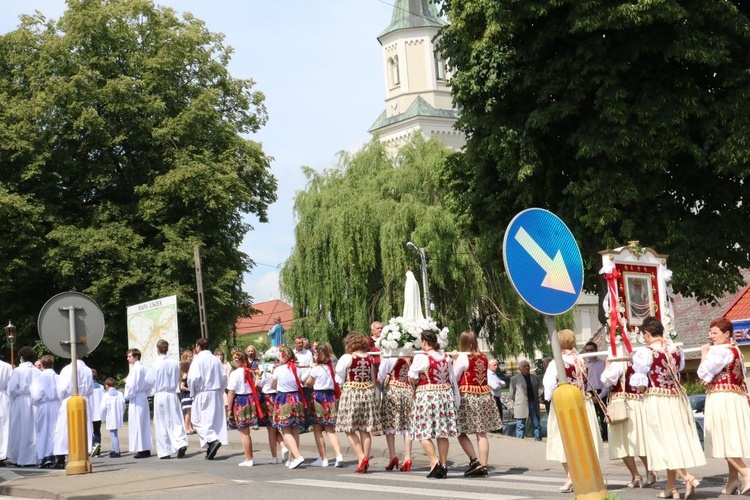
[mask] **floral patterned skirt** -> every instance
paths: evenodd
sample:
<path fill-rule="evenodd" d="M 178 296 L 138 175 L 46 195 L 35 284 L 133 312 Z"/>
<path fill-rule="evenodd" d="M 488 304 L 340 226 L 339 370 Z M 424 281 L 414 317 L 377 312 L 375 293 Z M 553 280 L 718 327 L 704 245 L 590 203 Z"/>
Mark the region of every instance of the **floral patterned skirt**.
<path fill-rule="evenodd" d="M 345 385 L 342 389 L 341 396 L 339 402 L 337 421 L 335 428 L 336 432 L 348 432 L 363 431 L 372 432 L 380 429 L 380 414 L 376 407 L 374 386 L 370 385 L 368 388 L 348 387 Z"/>
<path fill-rule="evenodd" d="M 297 426 L 302 427 L 306 426 L 306 414 L 301 397 L 299 392 L 277 393 L 273 413 L 273 426 L 277 428 L 285 428 Z"/>
<path fill-rule="evenodd" d="M 262 418 L 258 420 L 258 425 L 260 426 L 273 427 L 273 421 L 274 409 L 276 397 L 276 393 L 265 393 L 259 392 L 258 395 L 260 404 L 264 414 Z"/>
<path fill-rule="evenodd" d="M 312 408 L 309 408 L 310 420 L 309 424 L 317 424 L 327 426 L 335 426 L 337 419 L 337 404 L 334 390 L 317 390 L 313 392 L 311 400 Z"/>
<path fill-rule="evenodd" d="M 403 387 L 390 384 L 386 386 L 382 409 L 383 418 L 382 425 L 383 431 L 389 434 L 408 434 L 411 428 L 411 421 L 410 416 L 414 403 L 414 391 L 413 387 Z"/>
<path fill-rule="evenodd" d="M 232 409 L 232 415 L 227 421 L 228 429 L 240 429 L 258 425 L 258 420 L 254 398 L 252 394 L 248 395 L 241 395 L 237 394 L 235 397 Z"/>
<path fill-rule="evenodd" d="M 458 413 L 458 427 L 460 433 L 467 434 L 483 433 L 502 428 L 502 421 L 497 406 L 491 393 L 481 394 L 462 392 L 460 402 Z"/>
<path fill-rule="evenodd" d="M 458 435 L 454 393 L 450 384 L 441 388 L 417 389 L 414 404 L 410 415 L 411 423 L 411 440 L 420 440 L 455 437 Z"/>

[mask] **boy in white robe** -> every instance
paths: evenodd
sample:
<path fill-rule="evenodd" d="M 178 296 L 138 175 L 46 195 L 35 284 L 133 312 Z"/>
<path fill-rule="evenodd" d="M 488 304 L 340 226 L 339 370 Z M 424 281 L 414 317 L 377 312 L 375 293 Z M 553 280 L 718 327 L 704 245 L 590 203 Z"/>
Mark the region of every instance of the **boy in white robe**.
<path fill-rule="evenodd" d="M 54 450 L 54 432 L 60 405 L 60 401 L 57 391 L 57 380 L 58 376 L 53 370 L 54 358 L 50 355 L 44 355 L 40 361 L 43 370 L 37 378 L 31 384 L 30 391 L 32 402 L 36 409 L 36 421 L 35 419 L 37 437 L 36 441 L 37 447 L 37 457 L 40 462 L 39 468 L 46 468 L 51 466 L 55 463 Z"/>
<path fill-rule="evenodd" d="M 123 396 L 115 387 L 115 381 L 112 377 L 105 379 L 104 386 L 106 391 L 102 398 L 100 420 L 104 422 L 105 427 L 110 433 L 112 443 L 111 450 L 109 454 L 109 458 L 119 458 L 121 454 L 118 433 L 118 429 L 122 428 L 124 423 L 125 401 Z"/>
<path fill-rule="evenodd" d="M 148 384 L 154 388 L 154 430 L 156 437 L 157 453 L 160 459 L 167 459 L 176 452 L 178 458 L 183 458 L 188 446 L 188 440 L 184 425 L 179 398 L 177 394 L 180 378 L 180 365 L 176 360 L 170 359 L 168 355 L 169 343 L 162 339 L 157 342 L 158 357 L 151 367 L 147 374 Z"/>
<path fill-rule="evenodd" d="M 210 352 L 207 339 L 199 338 L 196 342 L 196 352 L 188 372 L 188 386 L 193 397 L 192 410 L 192 418 L 193 426 L 199 437 L 201 447 L 207 447 L 206 459 L 213 460 L 220 446 L 228 444 L 226 413 L 223 396 L 227 383 L 226 373 L 219 359 Z"/>
<path fill-rule="evenodd" d="M 54 440 L 54 452 L 56 456 L 56 463 L 52 466 L 56 469 L 64 469 L 66 457 L 69 451 L 68 442 L 68 428 L 67 405 L 69 398 L 73 395 L 72 372 L 72 363 L 63 368 L 59 374 L 57 386 L 58 396 L 61 400 L 60 407 L 55 427 Z M 78 384 L 78 394 L 87 401 L 87 443 L 92 442 L 92 415 L 89 401 L 93 392 L 93 379 L 91 369 L 79 358 L 76 365 Z"/>
<path fill-rule="evenodd" d="M 98 375 L 96 370 L 92 368 L 93 391 L 90 405 L 92 413 L 92 440 L 93 438 L 91 453 L 91 457 L 99 456 L 101 447 L 101 400 L 104 393 L 104 388 L 97 380 Z"/>
<path fill-rule="evenodd" d="M 26 346 L 19 349 L 19 366 L 12 372 L 8 385 L 8 393 L 11 401 L 10 416 L 10 430 L 8 446 L 8 459 L 11 463 L 21 466 L 37 465 L 36 432 L 35 426 L 30 424 L 35 421 L 30 390 L 32 383 L 41 373 L 34 365 L 36 358 L 36 352 L 30 347 Z"/>
<path fill-rule="evenodd" d="M 148 400 L 152 388 L 147 380 L 145 367 L 141 363 L 141 352 L 137 349 L 128 349 L 127 354 L 127 359 L 130 365 L 129 373 L 126 380 L 124 397 L 129 403 L 128 411 L 129 433 L 129 451 L 135 453 L 134 458 L 139 459 L 151 456 L 152 443 L 150 414 Z"/>

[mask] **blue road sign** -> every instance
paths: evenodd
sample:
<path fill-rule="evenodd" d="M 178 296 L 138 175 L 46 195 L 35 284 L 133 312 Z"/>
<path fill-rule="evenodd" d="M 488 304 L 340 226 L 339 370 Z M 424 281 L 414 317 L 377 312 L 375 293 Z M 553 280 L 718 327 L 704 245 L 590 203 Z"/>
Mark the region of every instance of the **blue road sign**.
<path fill-rule="evenodd" d="M 554 214 L 546 210 L 532 207 L 517 214 L 510 223 L 504 237 L 503 249 L 505 269 L 515 289 L 526 303 L 538 312 L 548 315 L 559 315 L 571 309 L 575 304 L 582 290 L 583 282 L 583 264 L 581 254 L 573 235 L 564 223 Z"/>

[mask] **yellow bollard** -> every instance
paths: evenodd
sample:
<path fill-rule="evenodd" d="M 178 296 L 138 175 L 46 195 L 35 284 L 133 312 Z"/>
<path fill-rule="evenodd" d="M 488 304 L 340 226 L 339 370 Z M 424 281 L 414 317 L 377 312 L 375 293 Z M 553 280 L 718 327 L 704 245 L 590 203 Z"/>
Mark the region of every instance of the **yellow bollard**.
<path fill-rule="evenodd" d="M 603 479 L 599 462 L 589 428 L 584 399 L 579 389 L 568 383 L 561 383 L 553 393 L 553 404 L 560 430 L 573 484 L 576 499 L 597 500 L 607 499 L 607 491 Z"/>
<path fill-rule="evenodd" d="M 92 467 L 89 458 L 87 434 L 87 410 L 86 401 L 81 395 L 75 395 L 70 397 L 67 403 L 68 429 L 68 444 L 69 448 L 68 463 L 66 467 L 66 471 L 67 475 L 72 475 L 88 473 L 92 473 Z"/>

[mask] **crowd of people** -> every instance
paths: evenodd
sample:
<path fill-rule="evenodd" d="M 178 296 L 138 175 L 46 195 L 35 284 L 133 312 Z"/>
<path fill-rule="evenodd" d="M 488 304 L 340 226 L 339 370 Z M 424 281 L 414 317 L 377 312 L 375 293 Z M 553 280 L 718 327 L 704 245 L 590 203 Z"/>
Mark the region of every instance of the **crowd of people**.
<path fill-rule="evenodd" d="M 647 346 L 636 349 L 631 356 L 620 348 L 617 357 L 610 355 L 601 371 L 592 370 L 576 350 L 573 331 L 559 330 L 558 337 L 562 351 L 567 381 L 577 387 L 583 395 L 595 451 L 602 457 L 602 438 L 597 421 L 595 407 L 606 409 L 599 398 L 609 392 L 610 405 L 621 405 L 627 408 L 626 417 L 608 418 L 608 455 L 611 460 L 622 460 L 632 477 L 628 487 L 643 487 L 652 485 L 658 480 L 655 471 L 666 471 L 665 487 L 658 498 L 681 498 L 676 477 L 681 478 L 685 485 L 684 499 L 694 498 L 701 482 L 687 470 L 706 464 L 706 457 L 726 459 L 728 468 L 728 481 L 721 494 L 744 494 L 750 491 L 750 471 L 742 459 L 750 455 L 750 411 L 743 356 L 733 340 L 732 322 L 722 317 L 710 323 L 709 342 L 701 347 L 701 360 L 697 373 L 706 390 L 704 429 L 705 452 L 701 447 L 692 410 L 679 376 L 686 362 L 683 350 L 676 344 L 664 338 L 664 328 L 658 318 L 651 316 L 644 319 L 640 327 Z M 573 488 L 568 468 L 568 459 L 563 449 L 559 426 L 553 409 L 550 413 L 548 424 L 547 459 L 560 462 L 566 472 L 566 481 L 559 491 L 572 492 Z M 552 362 L 545 372 L 544 381 L 545 399 L 549 400 L 558 385 L 557 368 Z M 640 473 L 636 459 L 642 463 L 644 474 Z"/>

